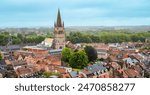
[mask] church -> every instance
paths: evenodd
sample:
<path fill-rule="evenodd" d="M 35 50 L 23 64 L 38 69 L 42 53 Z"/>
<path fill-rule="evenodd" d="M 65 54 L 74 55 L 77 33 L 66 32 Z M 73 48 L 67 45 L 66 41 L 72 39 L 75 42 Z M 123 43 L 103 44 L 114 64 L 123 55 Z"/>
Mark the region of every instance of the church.
<path fill-rule="evenodd" d="M 65 47 L 65 35 L 64 26 L 64 22 L 62 22 L 60 11 L 58 8 L 57 20 L 54 24 L 54 36 L 53 40 L 54 38 L 52 48 L 55 49 L 61 49 Z"/>

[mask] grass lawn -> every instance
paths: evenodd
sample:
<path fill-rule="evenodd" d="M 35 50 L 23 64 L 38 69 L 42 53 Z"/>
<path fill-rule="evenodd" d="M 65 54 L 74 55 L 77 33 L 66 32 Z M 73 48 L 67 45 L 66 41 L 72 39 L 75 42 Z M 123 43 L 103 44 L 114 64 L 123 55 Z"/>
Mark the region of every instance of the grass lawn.
<path fill-rule="evenodd" d="M 82 69 L 73 68 L 74 71 L 80 72 L 81 70 Z"/>

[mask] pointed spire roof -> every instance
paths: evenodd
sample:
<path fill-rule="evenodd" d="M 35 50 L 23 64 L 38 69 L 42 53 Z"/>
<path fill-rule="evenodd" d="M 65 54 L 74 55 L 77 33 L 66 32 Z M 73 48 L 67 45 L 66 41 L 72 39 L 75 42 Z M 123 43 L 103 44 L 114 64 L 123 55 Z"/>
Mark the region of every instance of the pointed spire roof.
<path fill-rule="evenodd" d="M 56 26 L 58 27 L 62 27 L 63 26 L 62 23 L 61 18 L 60 9 L 58 9 L 57 20 Z"/>

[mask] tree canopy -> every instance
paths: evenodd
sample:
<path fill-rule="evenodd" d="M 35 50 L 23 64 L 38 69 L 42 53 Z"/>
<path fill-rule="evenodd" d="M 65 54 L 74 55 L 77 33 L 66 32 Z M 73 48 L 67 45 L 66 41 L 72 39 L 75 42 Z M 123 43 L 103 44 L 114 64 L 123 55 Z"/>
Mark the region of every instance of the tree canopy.
<path fill-rule="evenodd" d="M 64 49 L 63 47 L 62 54 L 62 61 L 67 62 L 69 62 L 69 60 L 72 55 L 73 51 L 69 48 L 65 47 Z"/>
<path fill-rule="evenodd" d="M 2 54 L 0 52 L 0 60 L 2 60 Z"/>
<path fill-rule="evenodd" d="M 81 51 L 74 52 L 70 58 L 69 63 L 69 65 L 73 68 L 82 69 L 88 65 L 88 58 L 86 54 L 83 50 L 79 50 Z"/>
<path fill-rule="evenodd" d="M 91 46 L 87 46 L 84 48 L 86 55 L 87 53 L 88 59 L 89 61 L 94 62 L 97 58 L 97 53 L 96 49 Z"/>
<path fill-rule="evenodd" d="M 92 33 L 86 32 L 87 33 L 83 32 L 85 33 L 77 32 L 72 32 L 67 36 L 67 40 L 71 41 L 73 43 L 115 43 L 130 42 L 138 42 L 140 40 L 142 42 L 144 42 L 149 36 L 150 38 L 150 32 L 136 32 L 138 33 L 130 32 L 118 32 L 112 31 L 114 32 L 95 32 L 91 34 Z"/>
<path fill-rule="evenodd" d="M 47 37 L 42 35 L 38 35 L 35 33 L 26 34 L 26 36 L 24 33 L 24 35 L 20 33 L 16 34 L 14 34 L 10 35 L 10 33 L 4 32 L 0 34 L 0 45 L 3 46 L 4 46 L 11 42 L 12 45 L 19 44 L 24 43 L 22 44 L 31 43 L 37 43 L 37 44 L 42 42 L 42 41 Z"/>

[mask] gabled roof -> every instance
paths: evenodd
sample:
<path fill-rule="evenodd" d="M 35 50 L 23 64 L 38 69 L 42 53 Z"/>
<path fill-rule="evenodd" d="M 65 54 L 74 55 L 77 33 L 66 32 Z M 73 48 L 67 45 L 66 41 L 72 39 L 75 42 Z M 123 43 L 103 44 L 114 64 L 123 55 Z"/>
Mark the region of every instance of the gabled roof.
<path fill-rule="evenodd" d="M 135 70 L 139 72 L 142 72 L 142 68 L 138 65 L 136 65 L 132 68 Z"/>
<path fill-rule="evenodd" d="M 116 62 L 112 62 L 108 64 L 111 66 L 111 67 L 116 69 L 120 67 L 120 65 Z"/>
<path fill-rule="evenodd" d="M 83 71 L 82 69 L 80 73 L 83 73 L 87 75 L 91 74 L 91 72 L 86 69 L 83 69 Z"/>
<path fill-rule="evenodd" d="M 123 69 L 119 69 L 121 70 L 117 70 L 121 75 L 121 77 L 126 78 L 128 78 L 128 76 Z"/>
<path fill-rule="evenodd" d="M 45 40 L 40 44 L 43 44 L 47 46 L 52 46 L 53 40 L 55 39 L 49 38 L 45 38 Z"/>
<path fill-rule="evenodd" d="M 79 74 L 75 71 L 73 71 L 69 72 L 69 73 L 72 78 L 76 78 L 78 75 Z"/>
<path fill-rule="evenodd" d="M 5 60 L 5 62 L 7 65 L 12 64 L 9 60 Z"/>
<path fill-rule="evenodd" d="M 11 61 L 13 65 L 14 66 L 18 66 L 27 65 L 26 61 L 20 60 L 18 61 Z"/>
<path fill-rule="evenodd" d="M 46 60 L 47 59 L 52 63 L 50 64 L 61 65 L 61 56 L 59 55 L 48 55 L 50 56 L 46 56 Z"/>
<path fill-rule="evenodd" d="M 128 69 L 124 71 L 128 76 L 129 78 L 142 77 L 139 73 L 138 71 L 132 69 Z"/>
<path fill-rule="evenodd" d="M 85 68 L 92 73 L 94 73 L 98 71 L 106 70 L 108 68 L 105 67 L 101 64 L 95 64 L 91 65 Z"/>
<path fill-rule="evenodd" d="M 123 61 L 125 61 L 129 64 L 133 65 L 139 62 L 137 61 L 139 60 L 133 59 L 130 58 L 130 57 L 128 58 L 124 58 Z"/>
<path fill-rule="evenodd" d="M 19 76 L 29 75 L 34 73 L 37 72 L 38 69 L 34 67 L 26 67 L 28 68 L 21 66 L 23 67 L 17 68 L 17 70 L 16 71 Z"/>

